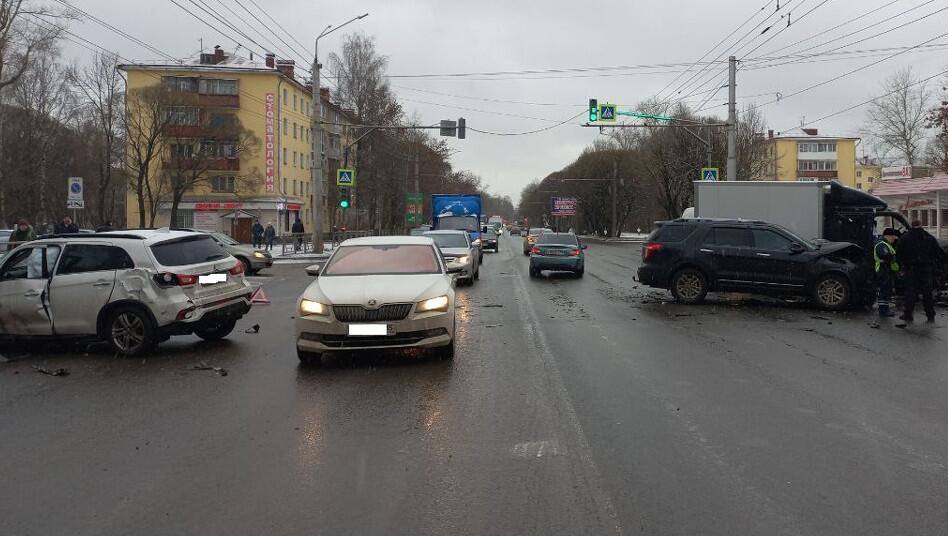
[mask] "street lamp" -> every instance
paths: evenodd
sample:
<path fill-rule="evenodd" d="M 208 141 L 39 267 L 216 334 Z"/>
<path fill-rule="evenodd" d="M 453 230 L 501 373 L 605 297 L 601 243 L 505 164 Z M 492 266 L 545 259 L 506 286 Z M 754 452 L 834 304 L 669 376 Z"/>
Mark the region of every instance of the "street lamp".
<path fill-rule="evenodd" d="M 342 28 L 355 21 L 366 17 L 370 14 L 366 13 L 355 17 L 337 26 L 328 25 L 315 39 L 314 48 L 314 58 L 312 66 L 313 86 L 313 101 L 311 119 L 313 163 L 311 163 L 311 191 L 313 195 L 312 204 L 313 245 L 315 253 L 323 253 L 322 235 L 323 231 L 321 207 L 321 202 L 323 194 L 323 152 L 322 143 L 320 73 L 321 65 L 318 60 L 318 44 L 319 40 L 337 30 Z"/>

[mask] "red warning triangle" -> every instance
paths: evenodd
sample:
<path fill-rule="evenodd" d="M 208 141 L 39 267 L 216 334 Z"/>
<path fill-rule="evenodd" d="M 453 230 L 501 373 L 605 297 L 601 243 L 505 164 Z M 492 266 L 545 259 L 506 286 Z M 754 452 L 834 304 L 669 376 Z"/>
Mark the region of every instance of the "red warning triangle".
<path fill-rule="evenodd" d="M 252 295 L 250 302 L 253 304 L 270 304 L 270 301 L 265 292 L 262 286 L 256 289 Z"/>

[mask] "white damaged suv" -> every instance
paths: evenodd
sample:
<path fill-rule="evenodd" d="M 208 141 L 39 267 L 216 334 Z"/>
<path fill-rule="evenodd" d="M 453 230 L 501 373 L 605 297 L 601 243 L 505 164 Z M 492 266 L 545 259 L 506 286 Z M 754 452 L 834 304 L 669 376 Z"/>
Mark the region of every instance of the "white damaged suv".
<path fill-rule="evenodd" d="M 107 340 L 117 352 L 126 355 L 141 355 L 172 335 L 193 334 L 209 340 L 224 338 L 233 330 L 237 320 L 250 310 L 252 289 L 244 277 L 244 265 L 226 252 L 208 234 L 159 229 L 75 235 L 51 236 L 24 244 L 8 253 L 0 262 L 0 344 L 18 344 L 44 338 L 94 338 Z"/>

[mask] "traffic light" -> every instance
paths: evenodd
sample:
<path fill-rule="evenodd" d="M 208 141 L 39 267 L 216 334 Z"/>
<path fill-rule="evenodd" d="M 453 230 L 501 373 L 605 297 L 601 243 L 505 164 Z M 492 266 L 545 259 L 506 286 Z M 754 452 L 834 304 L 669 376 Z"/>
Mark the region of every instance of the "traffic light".
<path fill-rule="evenodd" d="M 598 103 L 597 99 L 589 99 L 589 121 L 594 122 L 598 121 L 599 117 L 599 110 Z"/>
<path fill-rule="evenodd" d="M 350 189 L 346 187 L 341 187 L 340 192 L 339 207 L 344 209 L 348 209 L 351 205 L 350 194 Z"/>
<path fill-rule="evenodd" d="M 457 124 L 457 139 L 466 139 L 466 121 L 463 117 L 458 119 Z"/>

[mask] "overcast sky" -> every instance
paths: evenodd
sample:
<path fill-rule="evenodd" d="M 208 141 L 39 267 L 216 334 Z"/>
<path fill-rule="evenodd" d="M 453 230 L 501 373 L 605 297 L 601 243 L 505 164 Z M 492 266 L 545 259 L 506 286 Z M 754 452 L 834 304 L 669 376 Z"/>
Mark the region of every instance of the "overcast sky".
<path fill-rule="evenodd" d="M 320 58 L 339 49 L 344 33 L 357 30 L 374 37 L 379 51 L 388 57 L 392 85 L 407 112 L 429 122 L 465 116 L 469 128 L 500 133 L 526 132 L 553 126 L 579 113 L 583 115 L 561 126 L 530 135 L 500 136 L 469 132 L 467 140 L 449 140 L 454 149 L 453 166 L 480 174 L 492 192 L 510 195 L 516 203 L 522 186 L 566 165 L 599 135 L 598 130 L 577 126 L 586 120 L 584 109 L 589 97 L 622 104 L 629 110 L 679 78 L 662 96 L 675 96 L 673 90 L 706 67 L 681 95 L 699 89 L 705 92 L 684 99 L 697 105 L 725 74 L 725 64 L 699 65 L 682 75 L 683 71 L 742 23 L 758 14 L 725 43 L 747 36 L 731 49 L 744 62 L 738 74 L 738 106 L 773 101 L 779 92 L 785 98 L 761 108 L 769 126 L 778 132 L 838 111 L 878 95 L 882 78 L 909 64 L 924 78 L 948 69 L 948 48 L 935 47 L 901 54 L 838 80 L 791 97 L 795 92 L 900 52 L 895 50 L 845 56 L 821 56 L 802 63 L 761 68 L 761 58 L 791 54 L 853 32 L 860 32 L 801 53 L 812 54 L 866 39 L 836 52 L 947 43 L 948 2 L 944 0 L 780 0 L 781 10 L 773 16 L 778 1 L 747 0 L 503 1 L 406 0 L 345 1 L 256 0 L 282 27 L 311 49 L 313 37 L 327 24 L 338 24 L 367 11 L 371 15 L 320 41 Z M 177 58 L 197 53 L 201 37 L 206 49 L 219 44 L 232 51 L 236 43 L 193 18 L 169 0 L 71 0 L 75 5 Z M 77 20 L 70 27 L 78 35 L 134 60 L 158 59 L 157 55 L 89 21 Z M 523 75 L 410 78 L 417 75 L 651 65 L 675 64 L 665 67 Z M 810 125 L 830 134 L 857 134 L 863 120 L 865 107 Z M 202 0 L 242 28 L 244 23 L 220 6 L 224 3 L 287 52 L 287 48 L 237 5 L 238 1 L 256 13 L 251 0 Z M 86 61 L 92 52 L 67 42 L 63 52 L 67 60 Z M 723 119 L 726 115 L 726 89 L 707 102 Z M 226 28 L 225 32 L 256 51 L 260 49 Z M 710 61 L 728 53 L 723 45 L 705 59 Z M 927 15 L 925 19 L 881 35 L 886 30 Z M 200 12 L 189 0 L 175 0 L 195 12 Z M 256 34 L 245 30 L 262 45 L 269 44 Z M 932 80 L 930 87 L 940 87 L 941 75 Z M 779 17 L 790 11 L 791 26 Z M 847 22 L 877 8 L 882 8 L 853 22 Z"/>

